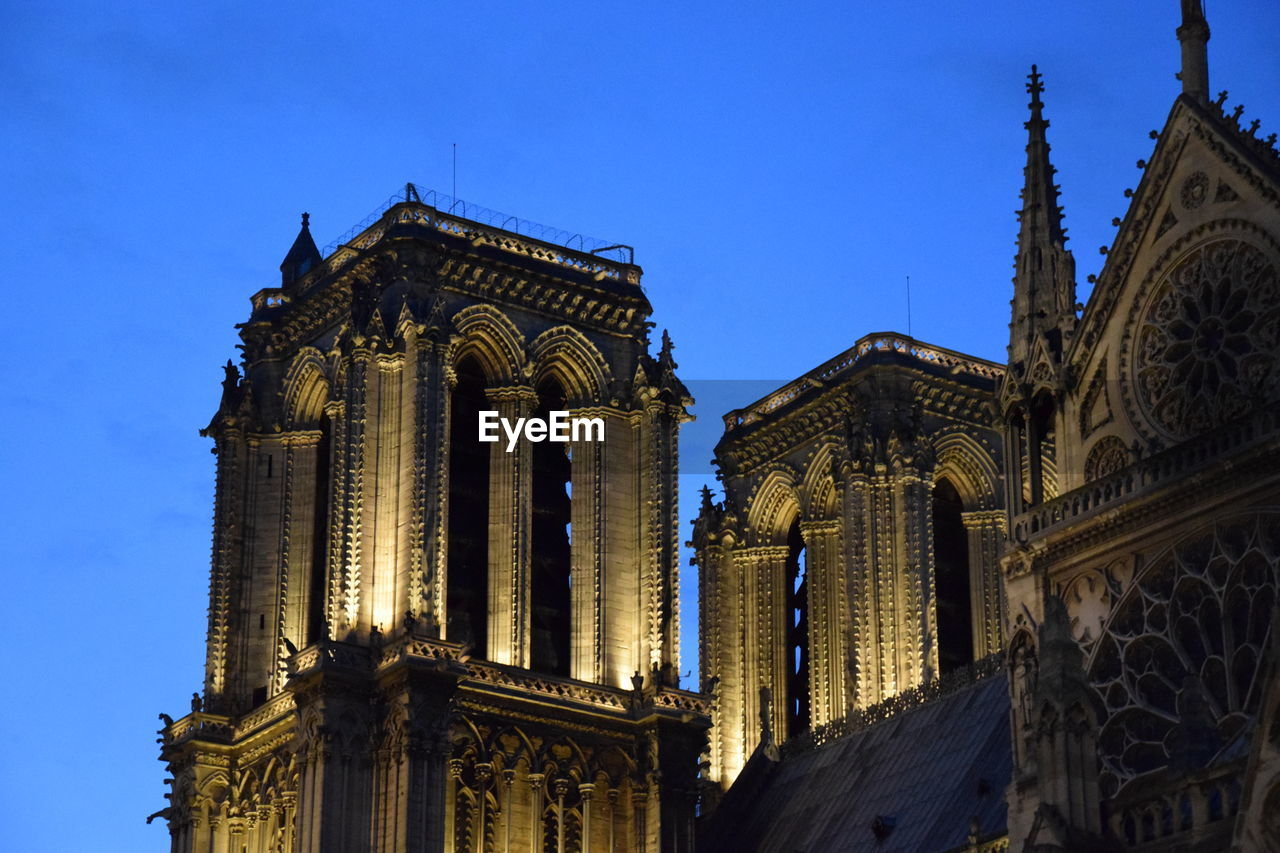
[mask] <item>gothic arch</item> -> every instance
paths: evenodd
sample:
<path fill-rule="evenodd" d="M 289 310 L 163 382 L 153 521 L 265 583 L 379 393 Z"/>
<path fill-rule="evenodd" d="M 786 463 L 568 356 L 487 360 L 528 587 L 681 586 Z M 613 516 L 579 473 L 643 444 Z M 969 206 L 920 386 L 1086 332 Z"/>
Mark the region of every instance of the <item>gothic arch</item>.
<path fill-rule="evenodd" d="M 984 510 L 996 508 L 996 484 L 998 480 L 995 464 L 986 449 L 970 435 L 958 431 L 944 434 L 935 438 L 934 443 L 936 463 L 934 473 L 935 482 L 945 477 L 959 492 L 967 510 Z"/>
<path fill-rule="evenodd" d="M 522 375 L 525 367 L 524 353 L 525 347 L 524 337 L 515 325 L 503 312 L 489 305 L 471 305 L 453 315 L 452 322 L 458 334 L 451 348 L 449 363 L 455 366 L 468 355 L 474 357 L 483 369 L 491 387 L 498 387 L 516 384 Z"/>
<path fill-rule="evenodd" d="M 833 454 L 834 446 L 830 443 L 825 443 L 813 453 L 807 464 L 803 481 L 798 490 L 802 517 L 811 520 L 824 520 L 836 518 L 838 510 L 836 499 L 834 479 L 832 475 Z"/>
<path fill-rule="evenodd" d="M 1106 435 L 1097 440 L 1088 452 L 1085 463 L 1084 479 L 1086 483 L 1109 476 L 1128 466 L 1130 462 L 1130 451 L 1122 439 L 1114 435 Z"/>
<path fill-rule="evenodd" d="M 533 367 L 531 384 L 536 386 L 548 377 L 555 377 L 563 388 L 568 402 L 572 405 L 598 404 L 607 401 L 607 391 L 611 378 L 608 364 L 595 345 L 576 329 L 564 325 L 551 328 L 539 335 L 529 346 L 530 362 Z"/>
<path fill-rule="evenodd" d="M 324 405 L 331 397 L 327 366 L 321 352 L 313 347 L 304 347 L 296 354 L 289 367 L 284 382 L 285 424 L 288 430 L 318 425 L 324 413 Z"/>
<path fill-rule="evenodd" d="M 757 545 L 785 545 L 790 524 L 794 516 L 800 513 L 801 501 L 796 484 L 799 479 L 793 469 L 779 467 L 772 471 L 763 479 L 749 503 L 747 522 Z"/>

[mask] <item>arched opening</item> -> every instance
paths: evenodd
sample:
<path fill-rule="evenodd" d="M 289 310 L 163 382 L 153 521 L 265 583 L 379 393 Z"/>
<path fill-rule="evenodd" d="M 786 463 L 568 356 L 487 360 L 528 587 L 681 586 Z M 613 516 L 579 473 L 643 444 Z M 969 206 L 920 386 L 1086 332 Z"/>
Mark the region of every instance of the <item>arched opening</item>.
<path fill-rule="evenodd" d="M 331 492 L 332 423 L 326 413 L 321 416 L 319 424 L 320 437 L 316 447 L 313 507 L 312 562 L 308 595 L 306 641 L 308 645 L 324 639 L 325 631 L 330 531 L 329 526 L 329 507 Z"/>
<path fill-rule="evenodd" d="M 473 358 L 460 361 L 456 371 L 457 380 L 451 400 L 449 461 L 447 595 L 446 599 L 447 621 L 446 635 L 449 640 L 470 644 L 474 657 L 487 658 L 489 473 L 491 444 L 478 441 L 479 412 L 490 408 L 485 392 L 486 380 L 482 368 Z"/>
<path fill-rule="evenodd" d="M 808 594 L 805 547 L 797 516 L 788 530 L 785 586 L 787 630 L 786 648 L 787 674 L 787 737 L 794 737 L 810 729 L 810 703 Z"/>
<path fill-rule="evenodd" d="M 973 629 L 968 538 L 963 522 L 963 502 L 956 488 L 947 478 L 941 477 L 935 484 L 932 497 L 932 517 L 934 537 L 935 592 L 939 669 L 943 674 L 973 662 Z"/>
<path fill-rule="evenodd" d="M 1027 506 L 1035 506 L 1058 495 L 1056 469 L 1056 437 L 1054 427 L 1056 417 L 1056 405 L 1049 393 L 1040 393 L 1034 401 L 1027 418 L 1026 448 L 1023 463 L 1026 474 L 1023 480 L 1023 496 Z"/>
<path fill-rule="evenodd" d="M 531 444 L 532 514 L 530 529 L 531 597 L 531 669 L 564 676 L 570 675 L 571 592 L 570 577 L 571 504 L 571 461 L 565 443 L 545 440 Z M 538 408 L 533 417 L 548 419 L 550 411 L 563 411 L 566 407 L 564 391 L 558 382 L 549 377 L 538 386 Z"/>

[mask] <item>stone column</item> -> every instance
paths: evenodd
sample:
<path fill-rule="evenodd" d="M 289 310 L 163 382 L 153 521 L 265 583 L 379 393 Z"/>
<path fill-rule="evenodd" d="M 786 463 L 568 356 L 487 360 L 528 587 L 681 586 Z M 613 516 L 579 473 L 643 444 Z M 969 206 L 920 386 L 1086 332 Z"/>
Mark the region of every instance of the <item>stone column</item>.
<path fill-rule="evenodd" d="M 572 539 L 571 544 L 571 677 L 600 684 L 605 678 L 604 668 L 606 577 L 604 566 L 604 530 L 605 490 L 603 457 L 605 442 L 588 440 L 581 436 L 570 444 L 572 501 L 571 506 Z M 571 411 L 570 417 L 600 417 L 607 425 L 611 419 L 593 408 Z"/>
<path fill-rule="evenodd" d="M 845 713 L 874 704 L 878 695 L 879 671 L 874 638 L 877 633 L 877 614 L 871 562 L 872 550 L 867 524 L 869 481 L 861 466 L 854 460 L 847 460 L 840 465 L 837 485 L 842 499 L 843 523 L 845 598 L 848 604 L 844 662 L 848 683 Z"/>
<path fill-rule="evenodd" d="M 344 638 L 347 632 L 358 629 L 362 595 L 363 573 L 367 565 L 365 535 L 366 483 L 366 448 L 365 433 L 368 420 L 367 393 L 369 375 L 372 369 L 372 351 L 358 347 L 351 354 L 348 361 L 345 395 L 345 422 L 335 474 L 343 480 L 342 501 L 335 518 L 340 520 L 340 539 L 335 555 L 337 562 L 334 573 L 339 585 L 335 618 L 333 624 L 337 636 Z"/>
<path fill-rule="evenodd" d="M 488 651 L 490 659 L 496 662 L 528 668 L 531 660 L 530 613 L 528 605 L 531 592 L 529 527 L 531 512 L 531 444 L 521 439 L 507 453 L 507 441 L 503 438 L 491 445 L 489 499 L 489 606 Z M 537 393 L 526 385 L 490 390 L 488 396 L 500 416 L 513 424 L 532 413 L 537 407 Z"/>
<path fill-rule="evenodd" d="M 388 775 L 386 788 L 378 793 L 378 803 L 386 812 L 387 830 L 378 849 L 384 853 L 442 853 L 446 848 L 446 806 L 450 744 L 448 735 L 450 703 L 458 682 L 465 674 L 465 668 L 445 658 L 414 654 L 413 643 L 431 642 L 426 640 L 402 640 L 399 648 L 394 647 L 376 674 L 388 725 L 399 727 L 400 752 L 389 757 L 394 764 L 394 773 Z M 479 807 L 479 830 L 483 833 L 485 817 L 483 801 Z M 479 796 L 483 799 L 483 784 L 478 782 Z M 477 765 L 477 780 L 482 772 Z"/>
<path fill-rule="evenodd" d="M 408 597 L 407 610 L 416 618 L 425 616 L 428 633 L 438 637 L 447 620 L 445 593 L 447 557 L 447 511 L 449 440 L 449 408 L 454 381 L 451 370 L 444 363 L 444 346 L 433 336 L 415 338 L 408 363 L 412 365 L 416 429 L 413 447 L 413 488 L 409 522 L 410 540 Z"/>
<path fill-rule="evenodd" d="M 938 676 L 939 669 L 932 524 L 932 489 L 930 472 L 913 464 L 904 466 L 897 476 L 903 525 L 898 570 L 900 588 L 903 592 L 898 611 L 898 641 L 900 649 L 900 674 L 897 693 L 930 681 Z"/>
<path fill-rule="evenodd" d="M 760 714 L 759 690 L 762 686 L 770 689 L 772 698 L 770 714 L 774 721 L 786 721 L 786 716 L 780 712 L 786 700 L 786 684 L 785 613 L 783 589 L 786 562 L 788 551 L 787 546 L 768 546 L 735 550 L 735 559 L 744 579 L 744 667 L 741 692 L 743 711 L 740 725 L 743 762 L 760 741 L 757 724 Z"/>
<path fill-rule="evenodd" d="M 530 793 L 529 851 L 540 851 L 544 850 L 543 837 L 544 826 L 543 819 L 543 786 L 545 779 L 545 775 L 540 773 L 530 773 L 527 777 Z"/>
<path fill-rule="evenodd" d="M 305 820 L 299 828 L 297 853 L 344 853 L 367 845 L 371 836 L 372 775 L 368 720 L 371 691 L 371 670 L 368 650 L 363 647 L 323 640 L 294 657 L 298 668 L 287 684 L 298 706 L 298 751 L 303 765 L 299 798 Z"/>
<path fill-rule="evenodd" d="M 516 777 L 516 771 L 511 769 L 504 769 L 502 775 L 504 796 L 503 801 L 503 853 L 511 853 L 512 835 L 512 827 L 515 815 L 514 806 L 514 784 Z"/>
<path fill-rule="evenodd" d="M 968 536 L 970 580 L 971 614 L 974 628 L 973 645 L 975 659 L 980 659 L 1001 650 L 1004 646 L 1004 626 L 1006 615 L 1003 585 L 1001 581 L 999 559 L 1005 535 L 1005 513 L 999 510 L 963 512 L 962 519 Z"/>
<path fill-rule="evenodd" d="M 581 783 L 578 788 L 582 803 L 581 838 L 581 853 L 591 853 L 591 834 L 592 830 L 591 811 L 592 799 L 595 788 L 594 783 Z"/>
<path fill-rule="evenodd" d="M 815 727 L 845 715 L 844 669 L 845 649 L 843 594 L 844 581 L 840 545 L 840 520 L 830 520 L 801 522 L 801 533 L 805 543 L 806 577 L 809 593 L 809 640 L 811 725 Z"/>
<path fill-rule="evenodd" d="M 210 598 L 204 692 L 205 708 L 211 711 L 225 710 L 229 686 L 230 636 L 235 580 L 240 571 L 244 529 L 244 478 L 248 451 L 242 429 L 233 421 L 229 423 L 225 420 L 217 423 L 212 433 L 215 439 L 216 468 L 213 556 L 210 579 Z"/>

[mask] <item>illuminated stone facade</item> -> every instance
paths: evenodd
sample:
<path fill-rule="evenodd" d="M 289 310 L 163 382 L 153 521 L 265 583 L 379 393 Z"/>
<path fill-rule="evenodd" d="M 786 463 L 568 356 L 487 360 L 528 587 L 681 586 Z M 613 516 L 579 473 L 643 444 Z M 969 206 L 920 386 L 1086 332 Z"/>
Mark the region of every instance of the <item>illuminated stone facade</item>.
<path fill-rule="evenodd" d="M 690 851 L 698 764 L 709 720 L 706 701 L 677 687 L 676 435 L 691 400 L 676 375 L 670 340 L 649 355 L 650 307 L 626 247 L 594 255 L 519 235 L 423 204 L 412 186 L 373 224 L 322 258 L 305 223 L 282 267 L 283 285 L 258 292 L 243 332 L 243 374 L 229 363 L 219 410 L 206 432 L 216 444 L 217 482 L 205 685 L 190 714 L 165 726 L 162 752 L 173 776 L 168 819 L 175 851 Z M 555 410 L 604 419 L 604 441 L 479 443 L 479 410 L 513 419 Z"/>
<path fill-rule="evenodd" d="M 722 505 L 706 498 L 693 532 L 700 573 L 703 676 L 716 698 L 710 773 L 727 792 L 702 829 L 706 849 L 768 850 L 1139 851 L 1280 851 L 1280 432 L 1280 152 L 1220 96 L 1210 101 L 1206 53 L 1208 30 L 1200 2 L 1182 0 L 1182 87 L 1143 171 L 1086 305 L 1080 305 L 1050 158 L 1040 75 L 1033 69 L 1007 364 L 1003 368 L 893 335 L 876 335 L 745 410 L 730 413 L 717 454 L 725 495 Z M 966 535 L 972 654 L 1002 653 L 948 684 L 947 591 L 939 490 L 944 480 L 959 496 Z M 1010 748 L 1000 779 L 1008 811 L 982 800 L 992 781 L 971 775 L 990 755 L 943 767 L 926 755 L 958 756 L 957 741 L 993 728 L 964 714 L 1008 713 Z M 997 709 L 988 699 L 993 662 L 1007 674 L 1008 702 Z M 934 743 L 893 741 L 931 715 Z M 934 800 L 958 804 L 953 814 L 929 809 Z M 896 803 L 877 798 L 885 790 L 902 792 Z"/>
<path fill-rule="evenodd" d="M 715 453 L 726 496 L 718 506 L 705 499 L 693 536 L 701 586 L 701 670 L 713 679 L 717 703 L 711 753 L 712 778 L 731 783 L 761 740 L 760 714 L 767 711 L 780 741 L 933 680 L 939 673 L 1001 650 L 1004 612 L 998 568 L 1005 523 L 1000 481 L 1001 435 L 993 420 L 991 404 L 1003 367 L 891 334 L 863 337 L 855 346 L 754 404 L 725 416 L 726 432 Z"/>
<path fill-rule="evenodd" d="M 1017 267 L 1009 369 L 1000 392 L 1011 500 L 1010 543 L 1002 564 L 1007 593 L 1015 772 L 1009 791 L 1009 837 L 1042 849 L 1092 850 L 1108 843 L 1143 849 L 1280 850 L 1280 729 L 1273 724 L 1280 698 L 1274 625 L 1280 573 L 1280 155 L 1233 111 L 1224 112 L 1225 92 L 1211 103 L 1204 54 L 1209 31 L 1197 2 L 1184 0 L 1182 94 L 1178 97 L 1147 161 L 1084 311 L 1077 318 L 1073 261 L 1065 247 L 1037 77 L 1032 75 L 1028 154 Z"/>
<path fill-rule="evenodd" d="M 218 466 L 206 682 L 189 715 L 165 724 L 162 750 L 174 779 L 167 817 L 175 851 L 691 851 L 697 798 L 701 797 L 700 850 L 1197 851 L 1280 849 L 1280 155 L 1209 91 L 1201 4 L 1183 0 L 1181 92 L 1160 132 L 1087 304 L 1080 307 L 1050 160 L 1040 76 L 1033 70 L 1007 365 L 999 365 L 893 334 L 875 334 L 760 401 L 728 415 L 716 455 L 725 497 L 705 496 L 694 525 L 703 695 L 676 687 L 676 432 L 689 404 L 666 340 L 652 357 L 638 267 L 530 239 L 406 199 L 326 258 L 303 230 L 283 266 L 283 286 L 259 292 L 244 332 L 244 377 L 231 365 L 212 425 Z M 511 419 L 561 409 L 606 420 L 604 443 L 485 445 L 466 440 L 471 414 L 488 407 Z"/>

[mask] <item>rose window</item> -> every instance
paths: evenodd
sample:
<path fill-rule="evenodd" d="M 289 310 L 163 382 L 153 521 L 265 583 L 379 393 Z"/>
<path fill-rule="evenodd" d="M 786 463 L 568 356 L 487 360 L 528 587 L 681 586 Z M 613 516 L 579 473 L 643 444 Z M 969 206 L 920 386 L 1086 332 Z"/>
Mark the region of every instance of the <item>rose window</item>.
<path fill-rule="evenodd" d="M 1202 246 L 1183 259 L 1158 285 L 1142 315 L 1134 351 L 1134 372 L 1138 400 L 1152 423 L 1170 437 L 1185 438 L 1245 414 L 1260 403 L 1275 399 L 1279 374 L 1275 357 L 1280 343 L 1280 282 L 1275 264 L 1256 247 L 1235 239 L 1223 239 Z"/>

